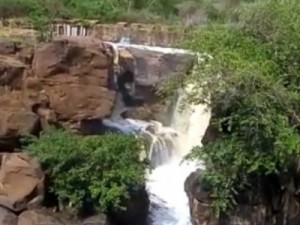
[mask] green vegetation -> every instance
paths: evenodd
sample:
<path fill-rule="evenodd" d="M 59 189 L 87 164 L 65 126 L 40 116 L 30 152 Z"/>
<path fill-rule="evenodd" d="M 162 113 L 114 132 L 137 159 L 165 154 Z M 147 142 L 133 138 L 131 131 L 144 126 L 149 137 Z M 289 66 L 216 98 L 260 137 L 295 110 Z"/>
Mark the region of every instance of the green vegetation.
<path fill-rule="evenodd" d="M 43 168 L 51 180 L 51 191 L 58 196 L 59 201 L 64 205 L 71 204 L 75 210 L 79 210 L 86 205 L 92 203 L 94 207 L 105 212 L 109 209 L 117 209 L 122 208 L 125 200 L 128 199 L 130 188 L 139 187 L 143 187 L 145 180 L 144 179 L 146 164 L 140 161 L 139 155 L 143 144 L 133 136 L 122 134 L 108 134 L 101 136 L 80 136 L 72 134 L 67 131 L 59 130 L 52 128 L 41 134 L 39 138 L 35 137 L 30 138 L 26 150 L 32 155 L 37 156 L 40 160 Z"/>
<path fill-rule="evenodd" d="M 241 2 L 237 0 L 225 1 L 196 0 L 192 1 L 174 0 L 129 0 L 125 1 L 111 0 L 51 0 L 38 2 L 42 0 L 0 0 L 0 14 L 3 19 L 15 17 L 28 17 L 36 23 L 36 27 L 42 27 L 54 18 L 83 18 L 110 21 L 126 19 L 138 22 L 174 21 L 185 23 L 189 15 L 196 15 L 196 22 L 201 17 L 207 17 L 206 22 L 216 22 L 195 31 L 183 46 L 201 54 L 203 61 L 198 63 L 195 73 L 166 82 L 162 90 L 169 94 L 178 88 L 190 84 L 194 86 L 187 98 L 187 102 L 196 103 L 206 102 L 212 109 L 212 124 L 219 129 L 219 134 L 215 141 L 204 146 L 194 148 L 187 158 L 206 161 L 207 169 L 201 176 L 211 195 L 217 215 L 233 208 L 238 200 L 238 194 L 246 190 L 259 195 L 267 184 L 273 186 L 268 193 L 272 199 L 275 193 L 289 188 L 294 179 L 292 175 L 299 169 L 298 162 L 300 151 L 300 97 L 300 7 L 299 0 L 250 0 Z M 51 130 L 46 132 L 28 146 L 28 151 L 41 159 L 43 165 L 53 179 L 53 190 L 59 197 L 62 202 L 71 202 L 79 209 L 89 198 L 100 208 L 105 211 L 108 207 L 120 207 L 123 198 L 128 197 L 128 186 L 144 183 L 144 171 L 145 165 L 138 161 L 140 142 L 131 136 L 110 134 L 103 136 L 84 137 L 72 135 L 64 131 L 55 131 Z"/>
<path fill-rule="evenodd" d="M 227 26 L 215 24 L 202 29 L 192 35 L 184 45 L 188 48 L 199 53 L 208 53 L 211 57 L 202 54 L 203 62 L 199 63 L 194 74 L 189 75 L 179 80 L 166 82 L 165 92 L 171 91 L 180 85 L 194 84 L 194 87 L 187 100 L 193 103 L 206 102 L 212 109 L 212 124 L 217 127 L 220 135 L 216 140 L 203 147 L 194 148 L 187 158 L 206 161 L 207 170 L 201 175 L 205 184 L 211 192 L 211 195 L 217 215 L 232 208 L 238 199 L 238 194 L 246 190 L 258 195 L 263 192 L 263 188 L 267 185 L 273 185 L 268 191 L 271 198 L 276 197 L 273 193 L 287 190 L 293 182 L 293 176 L 296 172 L 300 151 L 299 119 L 300 103 L 300 37 L 299 33 L 300 25 L 300 5 L 298 0 L 259 0 L 253 3 L 243 5 L 234 15 L 236 26 Z"/>
<path fill-rule="evenodd" d="M 53 14 L 57 18 L 72 19 L 70 18 L 93 19 L 99 20 L 103 22 L 108 21 L 117 21 L 121 20 L 139 22 L 146 22 L 183 23 L 191 23 L 190 19 L 201 23 L 205 21 L 207 16 L 214 19 L 221 19 L 229 11 L 239 5 L 242 0 L 156 0 L 101 0 L 103 1 L 95 0 L 0 0 L 0 16 L 2 19 L 19 17 L 29 18 L 33 14 L 51 18 Z M 193 15 L 193 19 L 191 19 L 190 15 Z"/>

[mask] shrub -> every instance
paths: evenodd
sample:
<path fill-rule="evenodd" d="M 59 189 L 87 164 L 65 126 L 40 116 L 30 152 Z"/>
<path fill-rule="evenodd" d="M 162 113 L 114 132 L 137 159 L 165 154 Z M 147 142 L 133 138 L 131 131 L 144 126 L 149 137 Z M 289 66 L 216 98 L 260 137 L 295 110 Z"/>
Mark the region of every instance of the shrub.
<path fill-rule="evenodd" d="M 140 186 L 144 185 L 144 176 L 146 164 L 140 161 L 140 152 L 142 144 L 138 139 L 133 136 L 124 134 L 108 134 L 101 136 L 81 136 L 70 133 L 67 131 L 52 128 L 42 133 L 39 138 L 33 137 L 29 139 L 29 145 L 25 148 L 30 154 L 38 157 L 44 169 L 49 176 L 52 182 L 51 191 L 58 196 L 59 201 L 64 204 L 72 204 L 76 210 L 80 210 L 87 202 L 92 201 L 94 206 L 102 211 L 112 208 L 118 209 L 123 207 L 122 203 L 129 198 L 129 192 L 131 187 Z"/>

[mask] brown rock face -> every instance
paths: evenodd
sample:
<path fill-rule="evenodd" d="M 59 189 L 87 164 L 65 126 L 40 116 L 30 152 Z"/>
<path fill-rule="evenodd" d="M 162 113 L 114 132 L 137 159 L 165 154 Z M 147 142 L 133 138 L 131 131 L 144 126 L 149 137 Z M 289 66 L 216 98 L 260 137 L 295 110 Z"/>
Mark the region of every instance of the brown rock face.
<path fill-rule="evenodd" d="M 198 171 L 192 173 L 187 179 L 185 182 L 185 192 L 186 192 L 188 196 L 190 209 L 191 219 L 193 225 L 218 225 L 217 220 L 213 217 L 209 200 L 209 194 L 206 190 L 205 191 L 201 185 L 199 177 L 200 170 L 196 170 Z"/>
<path fill-rule="evenodd" d="M 92 216 L 87 218 L 80 223 L 80 225 L 111 225 L 108 221 L 106 216 L 104 214 L 100 214 L 98 215 Z"/>
<path fill-rule="evenodd" d="M 15 45 L 16 47 L 15 43 L 8 40 L 2 40 L 0 43 L 0 53 L 3 54 L 14 54 L 15 52 Z"/>
<path fill-rule="evenodd" d="M 28 43 L 23 42 L 19 42 L 8 40 L 0 40 L 0 55 L 13 56 L 25 63 L 30 64 L 33 56 L 33 46 Z"/>
<path fill-rule="evenodd" d="M 154 49 L 156 48 L 142 47 L 126 47 L 124 50 L 120 51 L 120 64 L 124 67 L 135 73 L 135 81 L 137 85 L 146 86 L 152 86 L 158 84 L 162 79 L 175 74 L 182 73 L 184 74 L 192 67 L 194 58 L 192 55 L 174 50 L 173 52 L 164 52 Z M 124 63 L 127 66 L 123 66 Z M 132 55 L 130 58 L 130 54 Z"/>
<path fill-rule="evenodd" d="M 142 46 L 140 47 L 127 47 L 127 46 L 119 51 L 119 63 L 124 71 L 129 71 L 134 74 L 134 96 L 140 100 L 143 104 L 140 104 L 139 107 L 129 109 L 128 111 L 123 113 L 123 116 L 138 119 L 154 120 L 165 121 L 166 125 L 168 124 L 167 119 L 169 117 L 168 112 L 168 104 L 162 101 L 161 97 L 158 96 L 155 89 L 157 85 L 161 83 L 163 79 L 169 78 L 175 75 L 181 74 L 185 74 L 192 68 L 194 61 L 194 56 L 181 52 L 163 52 L 154 48 Z M 123 75 L 121 69 L 121 80 Z"/>
<path fill-rule="evenodd" d="M 60 220 L 53 215 L 52 215 L 49 213 L 42 210 L 30 210 L 22 212 L 19 216 L 18 223 L 18 225 L 43 225 L 41 224 L 48 225 L 65 225 L 65 223 Z"/>
<path fill-rule="evenodd" d="M 102 42 L 91 39 L 86 39 L 76 38 L 67 40 L 56 40 L 51 43 L 41 45 L 36 49 L 33 61 L 33 72 L 34 76 L 30 77 L 30 83 L 28 89 L 34 88 L 39 91 L 44 90 L 49 98 L 51 108 L 55 111 L 58 116 L 58 121 L 67 121 L 74 125 L 81 120 L 86 119 L 102 118 L 106 116 L 110 115 L 115 98 L 115 92 L 109 89 L 109 70 L 111 66 L 110 56 L 105 51 L 105 47 Z"/>
<path fill-rule="evenodd" d="M 3 225 L 17 225 L 18 219 L 18 217 L 13 213 L 7 209 L 6 209 L 2 207 L 0 207 L 0 224 Z"/>
<path fill-rule="evenodd" d="M 25 209 L 32 204 L 42 201 L 44 192 L 44 175 L 37 160 L 29 157 L 26 153 L 3 153 L 1 155 L 2 163 L 1 161 L 0 178 L 0 206 L 5 207 L 13 211 L 17 212 L 21 211 Z"/>
<path fill-rule="evenodd" d="M 18 140 L 20 136 L 30 133 L 36 133 L 51 124 L 59 124 L 78 131 L 80 122 L 90 120 L 102 118 L 110 115 L 115 99 L 115 91 L 111 89 L 111 80 L 112 58 L 108 49 L 101 41 L 89 38 L 71 38 L 67 39 L 59 39 L 51 42 L 38 45 L 34 51 L 28 47 L 15 44 L 3 43 L 0 42 L 0 145 L 3 151 L 9 151 L 19 146 Z"/>

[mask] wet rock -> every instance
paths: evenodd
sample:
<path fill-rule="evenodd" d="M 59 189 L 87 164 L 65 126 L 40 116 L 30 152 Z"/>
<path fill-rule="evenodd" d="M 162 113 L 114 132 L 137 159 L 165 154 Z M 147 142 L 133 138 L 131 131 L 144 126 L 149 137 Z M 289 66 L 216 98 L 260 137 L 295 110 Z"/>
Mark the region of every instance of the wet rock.
<path fill-rule="evenodd" d="M 163 49 L 157 50 L 154 48 L 150 48 L 146 46 L 134 47 L 129 47 L 127 46 L 119 51 L 119 63 L 124 72 L 129 71 L 134 74 L 134 97 L 139 99 L 142 104 L 130 109 L 123 115 L 128 118 L 143 119 L 152 119 L 162 121 L 166 124 L 170 123 L 168 112 L 168 103 L 162 101 L 161 96 L 158 96 L 155 87 L 160 84 L 165 79 L 178 74 L 185 74 L 192 68 L 194 61 L 194 57 L 191 55 L 186 53 L 170 52 L 163 52 Z M 121 71 L 120 75 L 121 77 L 125 74 Z"/>
<path fill-rule="evenodd" d="M 29 206 L 39 206 L 43 200 L 44 190 L 44 175 L 37 160 L 37 159 L 29 157 L 26 153 L 1 153 L 0 186 L 1 186 L 0 193 L 0 205 L 11 210 L 15 212 L 19 212 L 25 209 Z"/>
<path fill-rule="evenodd" d="M 40 210 L 29 210 L 22 212 L 19 216 L 17 225 L 65 225 L 65 223 L 55 216 L 48 212 L 44 210 L 38 209 Z"/>
<path fill-rule="evenodd" d="M 16 215 L 12 212 L 7 209 L 6 209 L 2 207 L 0 207 L 0 224 L 3 225 L 17 225 L 18 219 L 17 215 Z"/>

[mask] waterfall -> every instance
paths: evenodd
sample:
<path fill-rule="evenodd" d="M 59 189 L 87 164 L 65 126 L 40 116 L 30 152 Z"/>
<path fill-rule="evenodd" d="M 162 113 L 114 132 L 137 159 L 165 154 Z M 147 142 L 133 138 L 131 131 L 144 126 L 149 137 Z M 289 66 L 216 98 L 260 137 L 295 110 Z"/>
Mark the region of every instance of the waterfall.
<path fill-rule="evenodd" d="M 179 97 L 173 112 L 171 128 L 176 131 L 178 135 L 176 147 L 172 149 L 173 155 L 161 165 L 163 166 L 156 167 L 149 176 L 147 185 L 150 195 L 152 205 L 150 212 L 150 217 L 152 221 L 151 225 L 190 225 L 190 214 L 187 196 L 184 191 L 184 182 L 188 175 L 200 166 L 193 162 L 182 162 L 182 159 L 194 146 L 201 145 L 201 140 L 207 127 L 209 122 L 210 114 L 204 105 L 185 105 L 183 110 L 179 109 L 184 99 L 184 92 Z"/>
<path fill-rule="evenodd" d="M 149 194 L 151 202 L 149 216 L 149 225 L 191 225 L 190 218 L 190 214 L 187 197 L 184 191 L 184 182 L 188 175 L 195 170 L 198 165 L 192 162 L 182 162 L 183 157 L 190 151 L 193 146 L 201 144 L 201 139 L 209 123 L 210 114 L 204 105 L 186 105 L 182 111 L 179 106 L 184 102 L 185 92 L 182 90 L 174 104 L 170 113 L 171 120 L 171 124 L 168 128 L 158 121 L 145 121 L 133 119 L 123 119 L 119 116 L 125 108 L 120 95 L 120 93 L 111 118 L 103 120 L 104 125 L 115 128 L 126 133 L 131 133 L 144 138 L 147 142 L 147 155 L 153 169 L 147 175 L 147 190 Z M 170 49 L 155 47 L 161 51 L 171 51 Z M 113 44 L 114 51 L 116 51 L 117 47 L 121 43 Z"/>

